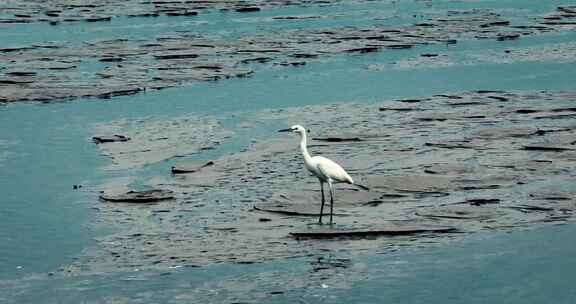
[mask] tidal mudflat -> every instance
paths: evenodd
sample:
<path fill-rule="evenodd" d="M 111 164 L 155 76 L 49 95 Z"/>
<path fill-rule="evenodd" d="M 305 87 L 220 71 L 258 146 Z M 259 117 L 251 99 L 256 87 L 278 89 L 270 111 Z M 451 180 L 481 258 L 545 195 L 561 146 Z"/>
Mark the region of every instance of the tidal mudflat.
<path fill-rule="evenodd" d="M 526 19 L 509 18 L 490 9 L 449 10 L 442 14 L 423 14 L 416 23 L 396 25 L 345 26 L 319 27 L 312 24 L 312 28 L 282 29 L 256 33 L 233 38 L 193 31 L 181 31 L 162 34 L 147 38 L 101 38 L 73 43 L 66 41 L 45 41 L 22 45 L 8 45 L 0 47 L 0 67 L 2 68 L 0 102 L 35 101 L 49 102 L 84 97 L 108 98 L 140 93 L 146 90 L 162 89 L 197 81 L 212 81 L 235 77 L 248 77 L 258 68 L 253 65 L 262 64 L 288 66 L 301 66 L 312 60 L 340 53 L 359 54 L 407 49 L 430 44 L 452 44 L 472 39 L 487 39 L 499 41 L 515 40 L 524 37 L 573 29 L 576 25 L 576 6 L 558 6 L 555 10 Z M 571 57 L 574 52 L 574 47 L 561 46 L 553 51 Z M 88 11 L 102 7 L 94 5 L 85 6 L 78 4 L 70 6 Z M 34 14 L 28 13 L 21 14 L 15 13 L 25 20 L 35 21 Z M 317 18 L 301 18 L 291 17 L 304 23 L 313 22 Z M 422 53 L 421 57 L 437 57 L 438 54 Z M 157 7 L 166 3 L 154 3 L 156 10 L 167 11 Z M 39 7 L 24 7 L 21 9 L 43 10 Z M 114 4 L 111 11 L 120 9 Z M 276 15 L 276 21 L 285 20 Z M 227 2 L 219 2 L 214 5 L 223 5 Z M 528 56 L 521 53 L 518 57 Z"/>
<path fill-rule="evenodd" d="M 449 227 L 461 233 L 528 227 L 541 223 L 571 221 L 576 207 L 573 190 L 576 142 L 573 100 L 575 92 L 517 91 L 476 91 L 443 94 L 416 98 L 383 101 L 380 105 L 347 103 L 268 110 L 252 113 L 241 113 L 260 120 L 284 121 L 286 125 L 299 122 L 309 126 L 312 152 L 331 156 L 344 165 L 357 180 L 372 188 L 367 192 L 350 186 L 337 187 L 336 230 L 350 230 L 352 237 L 360 229 L 368 230 L 367 234 L 377 234 L 376 228 L 408 227 L 430 228 L 430 232 L 415 236 L 366 240 L 347 238 L 328 243 L 298 238 L 308 231 L 313 237 L 320 208 L 320 194 L 314 179 L 305 177 L 295 138 L 276 138 L 271 142 L 255 144 L 244 151 L 209 160 L 209 165 L 189 165 L 191 172 L 171 175 L 167 164 L 163 173 L 146 179 L 147 187 L 175 192 L 175 199 L 149 205 L 103 204 L 97 207 L 99 220 L 111 224 L 122 223 L 121 233 L 101 238 L 101 245 L 84 267 L 94 267 L 93 271 L 127 271 L 132 268 L 196 267 L 218 262 L 253 263 L 276 259 L 304 256 L 329 249 L 359 251 L 445 240 L 456 236 L 449 234 L 435 234 L 435 227 Z M 130 163 L 120 147 L 127 146 L 127 141 L 99 145 L 121 168 Z M 115 193 L 117 187 L 128 190 L 131 179 L 124 185 L 116 183 L 101 191 Z M 181 135 L 166 128 L 161 136 L 168 141 Z M 152 154 L 166 148 L 140 145 Z M 173 156 L 169 162 L 176 168 L 186 165 Z M 132 135 L 129 130 L 116 129 L 119 133 Z"/>
<path fill-rule="evenodd" d="M 0 129 L 0 158 L 0 185 L 6 202 L 0 211 L 0 300 L 9 303 L 38 302 L 59 303 L 98 302 L 316 303 L 387 302 L 478 303 L 479 299 L 517 303 L 541 303 L 550 298 L 569 304 L 573 296 L 565 284 L 576 264 L 572 240 L 575 213 L 576 117 L 574 77 L 576 6 L 562 1 L 535 4 L 528 1 L 144 1 L 47 4 L 41 1 L 8 1 L 0 5 L 0 39 L 11 42 L 0 46 Z M 317 180 L 305 171 L 295 136 L 275 131 L 299 123 L 310 129 L 309 152 L 334 159 L 370 192 L 346 185 L 336 186 L 335 226 L 316 224 L 321 200 Z M 532 265 L 544 265 L 534 272 Z"/>

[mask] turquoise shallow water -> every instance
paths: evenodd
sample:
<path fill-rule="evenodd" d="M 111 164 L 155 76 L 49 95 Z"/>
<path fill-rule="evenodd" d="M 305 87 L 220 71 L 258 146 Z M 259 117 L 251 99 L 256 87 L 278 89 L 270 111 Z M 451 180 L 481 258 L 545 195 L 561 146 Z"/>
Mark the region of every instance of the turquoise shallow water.
<path fill-rule="evenodd" d="M 326 253 L 324 257 L 305 258 L 250 265 L 236 265 L 224 264 L 205 267 L 180 270 L 174 273 L 132 273 L 109 275 L 105 274 L 68 278 L 31 277 L 15 284 L 3 292 L 3 296 L 15 303 L 31 303 L 40 301 L 46 303 L 103 302 L 124 301 L 136 303 L 162 302 L 167 303 L 202 302 L 224 303 L 255 302 L 278 303 L 382 303 L 482 303 L 491 302 L 522 303 L 539 303 L 551 301 L 558 303 L 571 303 L 575 294 L 571 286 L 572 269 L 576 266 L 574 245 L 567 241 L 575 232 L 574 225 L 561 225 L 532 230 L 477 235 L 449 246 L 436 246 L 424 248 L 402 248 L 395 252 L 383 254 L 368 254 L 348 260 L 337 253 Z M 345 266 L 333 271 L 318 270 L 318 263 L 332 263 L 343 261 Z"/>
<path fill-rule="evenodd" d="M 94 125 L 123 118 L 166 117 L 187 113 L 216 116 L 230 128 L 250 120 L 249 115 L 238 117 L 231 115 L 266 109 L 351 101 L 375 104 L 390 98 L 421 96 L 454 91 L 486 89 L 519 90 L 574 90 L 575 62 L 550 59 L 521 61 L 503 64 L 489 62 L 455 63 L 448 66 L 399 69 L 394 63 L 427 52 L 437 52 L 460 58 L 469 54 L 575 41 L 575 31 L 569 31 L 525 38 L 515 41 L 466 41 L 454 46 L 439 45 L 365 55 L 341 55 L 318 60 L 300 68 L 258 67 L 254 77 L 210 83 L 196 83 L 175 88 L 106 100 L 89 99 L 50 104 L 13 104 L 0 107 L 0 188 L 2 192 L 0 215 L 0 301 L 8 303 L 76 303 L 80 302 L 179 303 L 199 302 L 228 303 L 236 302 L 307 303 L 486 303 L 570 303 L 575 296 L 569 285 L 576 262 L 571 240 L 576 228 L 573 224 L 539 227 L 523 231 L 485 233 L 457 241 L 425 247 L 401 248 L 395 252 L 369 252 L 352 256 L 338 252 L 329 252 L 323 257 L 289 259 L 249 265 L 219 264 L 198 268 L 176 269 L 169 272 L 135 272 L 64 276 L 51 274 L 78 258 L 87 247 L 96 246 L 95 238 L 116 229 L 95 224 L 94 204 L 99 204 L 94 188 L 115 176 L 138 175 L 142 179 L 167 169 L 164 162 L 125 172 L 107 171 L 103 169 L 110 161 L 101 155 L 90 140 Z M 424 2 L 405 1 L 398 3 L 343 4 L 330 7 L 283 8 L 251 15 L 213 13 L 194 19 L 193 30 L 231 36 L 266 30 L 260 19 L 271 15 L 349 13 L 343 17 L 314 21 L 313 26 L 354 25 L 370 24 L 381 13 L 390 24 L 410 23 L 415 12 L 475 7 L 528 9 L 532 12 L 548 12 L 563 1 L 543 4 L 530 1 L 433 2 L 431 7 Z M 74 24 L 51 27 L 43 24 L 11 25 L 0 29 L 0 39 L 19 44 L 41 41 L 63 40 L 72 43 L 104 37 L 145 37 L 189 27 L 184 19 L 162 17 L 154 21 L 162 26 L 151 27 L 147 20 L 122 18 L 106 24 Z M 188 157 L 192 159 L 208 159 L 242 150 L 255 138 L 265 140 L 276 135 L 271 125 L 260 125 L 253 133 L 239 132 L 216 149 Z M 314 271 L 317 263 L 345 263 L 329 271 Z M 295 28 L 309 26 L 293 21 L 272 25 L 278 28 Z M 75 184 L 82 184 L 84 190 L 73 191 Z M 518 18 L 516 10 L 506 10 Z"/>

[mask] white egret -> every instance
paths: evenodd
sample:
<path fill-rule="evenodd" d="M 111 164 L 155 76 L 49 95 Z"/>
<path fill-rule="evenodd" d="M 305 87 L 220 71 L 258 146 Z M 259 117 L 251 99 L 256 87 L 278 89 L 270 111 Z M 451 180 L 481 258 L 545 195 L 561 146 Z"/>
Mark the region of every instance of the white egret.
<path fill-rule="evenodd" d="M 289 132 L 298 133 L 300 136 L 300 147 L 304 160 L 306 168 L 314 175 L 317 177 L 320 183 L 322 204 L 320 212 L 319 223 L 322 223 L 323 212 L 325 201 L 324 188 L 324 183 L 328 183 L 330 194 L 330 224 L 333 224 L 333 213 L 334 191 L 333 183 L 346 183 L 355 185 L 366 190 L 370 190 L 366 187 L 355 183 L 348 173 L 339 165 L 330 159 L 320 156 L 316 156 L 312 157 L 307 150 L 307 132 L 305 128 L 300 125 L 295 125 L 288 129 L 279 130 L 279 132 Z"/>

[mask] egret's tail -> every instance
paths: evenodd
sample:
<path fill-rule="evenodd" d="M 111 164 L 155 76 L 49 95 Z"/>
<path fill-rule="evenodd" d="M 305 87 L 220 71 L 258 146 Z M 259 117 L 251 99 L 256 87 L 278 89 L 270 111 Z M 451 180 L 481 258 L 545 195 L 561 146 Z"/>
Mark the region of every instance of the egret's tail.
<path fill-rule="evenodd" d="M 353 185 L 366 191 L 370 191 L 370 188 L 366 186 L 359 184 L 354 183 Z"/>

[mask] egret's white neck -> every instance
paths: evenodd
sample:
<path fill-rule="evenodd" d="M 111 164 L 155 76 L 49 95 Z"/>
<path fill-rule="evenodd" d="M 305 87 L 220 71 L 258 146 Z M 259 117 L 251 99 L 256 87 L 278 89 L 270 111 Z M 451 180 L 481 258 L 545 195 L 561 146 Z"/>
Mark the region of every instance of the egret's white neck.
<path fill-rule="evenodd" d="M 303 132 L 302 134 L 301 132 L 300 148 L 303 156 L 306 163 L 310 163 L 311 161 L 311 156 L 308 151 L 307 148 L 307 137 L 306 132 Z"/>

